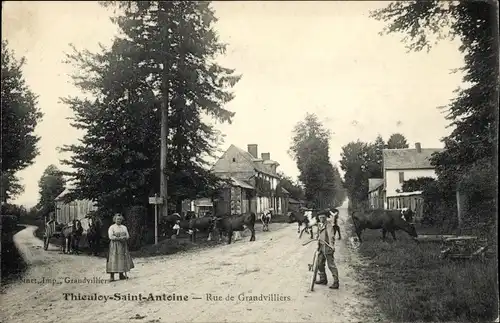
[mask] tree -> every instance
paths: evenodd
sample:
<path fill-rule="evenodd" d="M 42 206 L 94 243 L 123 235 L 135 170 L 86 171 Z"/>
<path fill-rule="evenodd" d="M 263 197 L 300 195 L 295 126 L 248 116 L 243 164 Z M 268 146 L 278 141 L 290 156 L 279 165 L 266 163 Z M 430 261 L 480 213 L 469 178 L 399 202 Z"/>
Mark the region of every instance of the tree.
<path fill-rule="evenodd" d="M 325 207 L 333 205 L 335 198 L 336 190 L 333 166 L 329 160 L 329 145 L 330 133 L 321 123 L 316 115 L 307 113 L 304 120 L 300 122 L 294 127 L 292 143 L 289 153 L 296 162 L 300 173 L 299 178 L 300 182 L 304 184 L 305 194 L 306 199 L 311 202 L 317 207 Z"/>
<path fill-rule="evenodd" d="M 344 146 L 342 148 L 340 164 L 341 168 L 345 173 L 344 178 L 345 185 L 349 199 L 355 203 L 363 201 L 368 198 L 368 178 L 370 178 L 368 170 L 367 160 L 369 159 L 370 149 L 369 145 L 359 140 L 355 142 L 351 142 Z"/>
<path fill-rule="evenodd" d="M 8 49 L 8 42 L 2 39 L 1 52 L 1 94 L 2 102 L 1 106 L 2 126 L 2 136 L 1 140 L 2 150 L 1 159 L 2 185 L 9 185 L 7 186 L 2 186 L 2 195 L 1 199 L 4 203 L 8 198 L 13 196 L 22 192 L 23 188 L 18 182 L 15 174 L 33 163 L 35 158 L 39 153 L 37 145 L 40 138 L 34 134 L 35 128 L 43 115 L 36 106 L 37 99 L 34 93 L 28 88 L 22 74 L 22 68 L 26 59 L 16 60 L 13 52 Z"/>
<path fill-rule="evenodd" d="M 379 134 L 376 139 L 373 145 L 374 151 L 375 149 L 376 162 L 378 165 L 379 172 L 373 174 L 373 177 L 378 178 L 382 178 L 383 176 L 383 151 L 386 147 L 386 145 L 381 135 Z"/>
<path fill-rule="evenodd" d="M 2 202 L 5 203 L 9 200 L 14 198 L 23 192 L 24 186 L 20 183 L 19 178 L 11 171 L 2 172 L 1 176 Z"/>
<path fill-rule="evenodd" d="M 277 190 L 278 196 L 283 196 L 282 191 L 281 191 L 283 188 L 289 192 L 291 197 L 298 200 L 303 200 L 305 197 L 304 191 L 298 182 L 293 180 L 293 179 L 281 172 L 278 173 L 279 179 L 279 183 L 277 187 Z"/>
<path fill-rule="evenodd" d="M 435 181 L 435 179 L 430 177 L 417 177 L 419 178 L 411 179 L 407 180 L 403 182 L 402 187 L 402 191 L 404 192 L 408 192 L 423 191 L 426 186 L 430 182 L 431 182 Z"/>
<path fill-rule="evenodd" d="M 392 134 L 388 140 L 387 144 L 387 148 L 390 149 L 399 149 L 408 148 L 409 146 L 404 135 L 403 135 L 399 133 L 394 133 L 396 134 Z"/>
<path fill-rule="evenodd" d="M 168 114 L 169 126 L 167 140 L 169 151 L 167 162 L 168 190 L 171 194 L 169 204 L 171 209 L 178 208 L 183 199 L 211 195 L 213 191 L 218 189 L 219 181 L 210 171 L 204 157 L 213 155 L 221 136 L 211 123 L 203 120 L 203 115 L 208 115 L 220 122 L 230 122 L 234 114 L 223 107 L 234 97 L 230 90 L 240 78 L 230 69 L 225 68 L 214 62 L 215 56 L 225 52 L 225 45 L 221 43 L 213 30 L 213 24 L 216 20 L 208 2 L 117 2 L 123 11 L 114 19 L 124 35 L 116 38 L 111 49 L 97 54 L 86 51 L 80 52 L 76 50 L 68 58 L 82 73 L 74 76 L 75 84 L 85 92 L 93 94 L 94 99 L 67 98 L 63 101 L 70 106 L 75 113 L 72 125 L 86 131 L 81 144 L 66 146 L 63 150 L 72 152 L 73 156 L 65 162 L 77 171 L 67 174 L 76 180 L 77 186 L 69 196 L 73 198 L 82 197 L 95 200 L 99 205 L 118 210 L 134 205 L 146 205 L 148 196 L 158 191 L 160 174 L 160 108 L 164 99 L 163 93 L 168 92 Z"/>
<path fill-rule="evenodd" d="M 42 214 L 46 214 L 55 210 L 55 200 L 65 189 L 65 180 L 61 171 L 54 165 L 49 165 L 44 171 L 38 183 L 39 188 L 39 192 L 40 198 L 36 208 L 40 209 Z"/>
<path fill-rule="evenodd" d="M 497 135 L 498 87 L 499 80 L 498 67 L 498 22 L 497 9 L 493 2 L 479 1 L 465 1 L 453 2 L 427 1 L 425 2 L 396 2 L 383 9 L 372 12 L 374 18 L 388 22 L 385 33 L 401 32 L 407 34 L 405 40 L 409 50 L 419 51 L 425 48 L 429 51 L 433 45 L 428 38 L 430 33 L 437 35 L 437 40 L 459 38 L 461 42 L 460 50 L 464 55 L 465 65 L 459 70 L 463 72 L 463 80 L 466 85 L 456 90 L 457 95 L 446 108 L 448 113 L 446 117 L 454 128 L 451 134 L 444 138 L 445 150 L 432 156 L 431 163 L 435 166 L 440 187 L 447 187 L 450 192 L 467 178 L 469 173 L 477 173 L 478 168 L 487 174 L 486 178 L 494 178 L 490 170 L 494 169 L 496 152 Z M 453 193 L 443 197 L 443 201 L 452 205 L 454 204 Z M 491 204 L 485 195 L 484 203 Z"/>

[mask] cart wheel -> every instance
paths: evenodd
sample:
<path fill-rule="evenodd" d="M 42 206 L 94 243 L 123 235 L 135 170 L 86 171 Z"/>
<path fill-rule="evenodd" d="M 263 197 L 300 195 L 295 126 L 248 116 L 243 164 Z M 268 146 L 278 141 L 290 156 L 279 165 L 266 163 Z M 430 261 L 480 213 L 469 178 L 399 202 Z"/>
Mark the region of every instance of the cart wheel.
<path fill-rule="evenodd" d="M 44 239 L 44 250 L 47 250 L 49 245 L 49 237 L 45 236 Z"/>
<path fill-rule="evenodd" d="M 318 259 L 317 255 L 318 253 L 317 250 L 314 254 L 313 259 L 313 265 L 312 263 L 313 268 L 312 269 L 313 273 L 311 282 L 310 289 L 311 292 L 314 291 L 314 287 L 318 271 Z"/>

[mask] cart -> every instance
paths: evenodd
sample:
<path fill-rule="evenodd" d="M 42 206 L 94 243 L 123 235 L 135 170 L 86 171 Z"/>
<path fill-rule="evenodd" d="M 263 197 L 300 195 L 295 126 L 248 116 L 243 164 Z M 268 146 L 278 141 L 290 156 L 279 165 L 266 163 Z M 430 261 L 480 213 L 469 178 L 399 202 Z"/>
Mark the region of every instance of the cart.
<path fill-rule="evenodd" d="M 43 246 L 44 250 L 48 250 L 49 243 L 51 238 L 55 238 L 60 239 L 61 237 L 63 225 L 59 224 L 56 224 L 56 221 L 54 217 L 51 217 L 51 219 L 45 223 L 45 231 L 43 237 Z"/>

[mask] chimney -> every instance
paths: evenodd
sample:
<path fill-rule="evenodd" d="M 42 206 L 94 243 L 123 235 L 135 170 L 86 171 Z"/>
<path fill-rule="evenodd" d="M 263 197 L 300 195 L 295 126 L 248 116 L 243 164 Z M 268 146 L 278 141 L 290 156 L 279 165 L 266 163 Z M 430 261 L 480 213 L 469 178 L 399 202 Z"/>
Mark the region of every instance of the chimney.
<path fill-rule="evenodd" d="M 261 157 L 264 161 L 266 160 L 270 160 L 270 153 L 263 153 L 262 152 Z"/>
<path fill-rule="evenodd" d="M 258 158 L 258 145 L 256 144 L 248 144 L 247 148 L 249 153 L 255 158 Z"/>
<path fill-rule="evenodd" d="M 415 143 L 415 147 L 417 151 L 417 153 L 421 153 L 421 144 L 422 143 L 419 142 Z"/>

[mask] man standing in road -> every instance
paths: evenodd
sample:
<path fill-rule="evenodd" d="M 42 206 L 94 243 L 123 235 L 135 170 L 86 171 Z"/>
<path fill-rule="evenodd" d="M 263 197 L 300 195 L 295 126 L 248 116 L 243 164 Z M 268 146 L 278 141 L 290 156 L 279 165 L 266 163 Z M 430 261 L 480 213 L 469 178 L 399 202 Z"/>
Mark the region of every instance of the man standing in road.
<path fill-rule="evenodd" d="M 327 285 L 328 282 L 325 267 L 326 263 L 332 274 L 333 278 L 333 284 L 329 287 L 332 289 L 339 289 L 339 284 L 338 271 L 335 264 L 334 257 L 334 252 L 335 240 L 333 226 L 331 222 L 327 221 L 326 214 L 320 212 L 319 216 L 320 222 L 318 225 L 319 231 L 319 247 L 318 262 L 319 280 L 316 281 L 316 284 Z"/>

